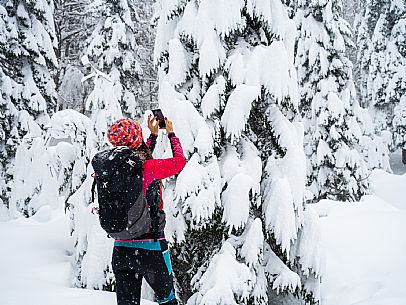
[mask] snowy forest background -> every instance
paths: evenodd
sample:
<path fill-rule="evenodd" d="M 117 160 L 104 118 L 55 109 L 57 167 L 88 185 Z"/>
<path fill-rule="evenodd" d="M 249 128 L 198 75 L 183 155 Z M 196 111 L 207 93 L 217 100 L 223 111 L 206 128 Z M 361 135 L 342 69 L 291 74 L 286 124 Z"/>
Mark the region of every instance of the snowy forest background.
<path fill-rule="evenodd" d="M 98 225 L 98 218 L 89 212 L 96 203 L 91 202 L 92 169 L 89 162 L 94 154 L 108 145 L 105 133 L 110 123 L 123 116 L 138 119 L 144 125 L 144 138 L 149 137 L 145 119 L 149 109 L 160 107 L 174 122 L 175 133 L 180 137 L 188 163 L 180 175 L 165 182 L 165 197 L 167 220 L 166 235 L 171 244 L 178 299 L 185 304 L 316 304 L 320 302 L 320 283 L 325 274 L 319 215 L 313 206 L 325 199 L 337 202 L 356 202 L 370 193 L 370 176 L 375 168 L 390 172 L 389 155 L 406 145 L 406 3 L 401 0 L 164 0 L 0 0 L 0 217 L 2 221 L 47 214 L 63 206 L 69 220 L 74 246 L 71 250 L 71 286 L 114 291 L 114 279 L 110 264 L 112 242 Z M 170 156 L 167 139 L 161 133 L 154 157 Z"/>

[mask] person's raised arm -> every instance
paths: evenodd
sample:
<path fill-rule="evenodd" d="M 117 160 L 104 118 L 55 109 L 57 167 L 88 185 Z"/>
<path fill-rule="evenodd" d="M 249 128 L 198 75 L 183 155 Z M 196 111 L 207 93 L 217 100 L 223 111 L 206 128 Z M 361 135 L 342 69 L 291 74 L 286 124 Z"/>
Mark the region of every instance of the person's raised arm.
<path fill-rule="evenodd" d="M 148 128 L 150 131 L 151 132 L 149 137 L 146 142 L 146 145 L 151 151 L 152 154 L 154 150 L 156 145 L 156 141 L 158 136 L 159 126 L 159 121 L 156 117 L 152 117 L 152 115 L 149 115 L 148 118 Z"/>
<path fill-rule="evenodd" d="M 168 137 L 170 141 L 173 157 L 166 159 L 153 159 L 147 160 L 144 164 L 144 170 L 151 172 L 155 179 L 162 179 L 167 178 L 180 172 L 184 167 L 186 163 L 181 144 L 179 139 L 173 131 L 172 122 L 165 118 L 167 133 L 168 131 Z"/>

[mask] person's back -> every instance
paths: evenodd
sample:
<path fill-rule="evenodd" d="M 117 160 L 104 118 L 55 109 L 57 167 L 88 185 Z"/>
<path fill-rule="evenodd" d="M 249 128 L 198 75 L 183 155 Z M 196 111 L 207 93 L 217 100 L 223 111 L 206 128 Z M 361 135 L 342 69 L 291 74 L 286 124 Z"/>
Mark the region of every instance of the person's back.
<path fill-rule="evenodd" d="M 158 217 L 151 217 L 149 229 L 141 234 L 134 232 L 130 235 L 120 235 L 126 238 L 115 238 L 112 260 L 112 265 L 116 280 L 117 305 L 140 304 L 142 278 L 144 277 L 156 294 L 158 303 L 171 305 L 177 304 L 174 292 L 172 268 L 169 253 L 168 245 L 164 235 L 165 219 L 165 214 L 163 210 L 161 179 L 167 178 L 180 172 L 186 164 L 179 138 L 174 134 L 171 121 L 165 119 L 168 134 L 173 154 L 173 158 L 163 159 L 152 159 L 152 153 L 155 147 L 158 131 L 158 124 L 154 125 L 155 118 L 148 117 L 148 126 L 152 133 L 145 144 L 142 139 L 142 130 L 138 123 L 130 119 L 121 119 L 112 124 L 107 134 L 108 139 L 112 145 L 118 147 L 122 146 L 130 148 L 142 162 L 142 198 L 146 198 L 146 205 L 152 216 L 157 213 Z M 133 219 L 131 214 L 127 214 L 129 226 L 140 219 Z"/>

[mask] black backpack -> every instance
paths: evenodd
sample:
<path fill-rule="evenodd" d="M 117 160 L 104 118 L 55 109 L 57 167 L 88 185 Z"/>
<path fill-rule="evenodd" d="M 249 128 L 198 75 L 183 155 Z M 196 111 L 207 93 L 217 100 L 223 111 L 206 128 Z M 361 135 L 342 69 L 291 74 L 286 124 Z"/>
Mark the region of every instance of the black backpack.
<path fill-rule="evenodd" d="M 135 152 L 126 147 L 113 147 L 97 153 L 93 158 L 91 163 L 95 172 L 95 179 L 92 188 L 92 198 L 94 195 L 94 189 L 97 184 L 97 189 L 99 209 L 99 217 L 101 226 L 112 238 L 125 240 L 136 238 L 147 233 L 158 233 L 160 219 L 159 214 L 159 181 L 155 181 L 149 185 L 147 193 L 148 203 L 142 191 L 142 162 Z"/>

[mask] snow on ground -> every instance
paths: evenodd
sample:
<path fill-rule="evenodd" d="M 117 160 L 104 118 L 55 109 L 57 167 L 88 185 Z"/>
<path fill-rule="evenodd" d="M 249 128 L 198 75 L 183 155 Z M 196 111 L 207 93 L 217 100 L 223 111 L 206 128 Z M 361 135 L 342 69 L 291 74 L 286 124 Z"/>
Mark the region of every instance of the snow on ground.
<path fill-rule="evenodd" d="M 105 305 L 114 303 L 114 295 L 110 293 L 96 292 L 87 290 L 68 288 L 70 272 L 70 264 L 67 250 L 71 247 L 70 243 L 67 217 L 62 213 L 53 216 L 51 221 L 44 222 L 36 217 L 29 219 L 21 218 L 0 224 L 0 239 L 3 245 L 1 253 L 0 266 L 1 273 L 0 282 L 1 305 L 40 305 L 96 304 Z"/>
<path fill-rule="evenodd" d="M 0 241 L 2 245 L 0 253 L 0 305 L 7 305 L 96 305 L 109 305 L 116 304 L 114 293 L 73 288 L 69 288 L 70 268 L 70 258 L 68 249 L 72 248 L 71 240 L 69 234 L 68 218 L 62 210 L 54 211 L 49 210 L 44 206 L 32 219 L 21 218 L 5 222 L 0 222 Z M 144 301 L 142 305 L 153 305 L 153 302 Z"/>
<path fill-rule="evenodd" d="M 342 203 L 325 200 L 313 205 L 320 215 L 323 234 L 323 241 L 326 250 L 325 275 L 322 281 L 322 305 L 406 305 L 406 189 L 406 175 L 392 175 L 376 169 L 371 176 L 371 187 L 373 195 L 364 196 L 359 203 Z M 69 250 L 72 246 L 72 241 L 69 237 L 68 219 L 62 209 L 53 211 L 44 206 L 32 219 L 21 218 L 5 222 L 0 222 L 0 241 L 3 245 L 0 252 L 0 305 L 94 305 L 116 305 L 114 293 L 73 288 L 69 288 L 70 276 L 70 261 Z M 155 304 L 143 299 L 143 305 Z"/>
<path fill-rule="evenodd" d="M 371 192 L 385 201 L 401 210 L 406 210 L 406 174 L 400 175 L 393 175 L 381 170 L 374 170 L 371 175 L 371 185 L 370 183 Z"/>
<path fill-rule="evenodd" d="M 406 259 L 406 175 L 400 176 L 389 174 L 376 169 L 371 176 L 371 184 L 374 195 L 364 196 L 360 202 L 354 203 L 343 203 L 324 200 L 314 205 L 320 216 L 326 254 L 325 275 L 322 281 L 322 305 L 406 305 Z"/>

